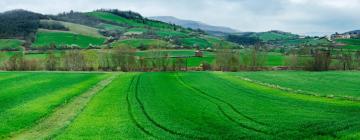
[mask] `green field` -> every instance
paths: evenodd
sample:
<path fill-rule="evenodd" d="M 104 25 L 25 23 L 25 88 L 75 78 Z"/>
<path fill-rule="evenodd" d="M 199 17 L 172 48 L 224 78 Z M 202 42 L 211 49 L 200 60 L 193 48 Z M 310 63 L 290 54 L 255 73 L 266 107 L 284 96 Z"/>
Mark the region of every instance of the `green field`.
<path fill-rule="evenodd" d="M 97 38 L 104 38 L 98 31 L 98 29 L 90 27 L 83 25 L 72 23 L 59 21 L 49 20 L 41 20 L 42 23 L 47 23 L 49 24 L 58 23 L 64 26 L 70 30 L 68 31 L 79 34 L 86 36 L 89 36 Z"/>
<path fill-rule="evenodd" d="M 360 39 L 337 39 L 336 42 L 343 43 L 347 45 L 343 47 L 346 49 L 359 50 L 360 50 Z"/>
<path fill-rule="evenodd" d="M 130 20 L 116 15 L 111 13 L 103 12 L 91 12 L 87 14 L 90 16 L 92 16 L 102 20 L 113 22 L 123 25 L 132 26 L 136 26 L 143 27 L 144 25 L 133 20 Z"/>
<path fill-rule="evenodd" d="M 47 139 L 172 139 L 307 139 L 360 139 L 360 102 L 311 96 L 278 89 L 240 79 L 240 73 L 200 72 L 176 73 L 110 73 L 106 74 L 88 73 L 13 73 L 2 72 L 0 79 L 0 83 L 7 88 L 0 88 L 1 118 L 0 136 L 12 139 L 24 138 Z M 93 90 L 97 92 L 92 94 L 84 92 L 104 79 L 108 79 L 114 77 L 107 83 L 100 84 L 104 89 Z M 297 87 L 303 90 L 314 90 L 318 89 L 311 82 L 303 83 L 296 81 L 291 82 L 305 85 Z M 340 86 L 356 89 L 360 81 L 355 81 L 356 85 L 352 84 L 341 84 Z M 337 72 L 339 76 L 348 77 L 359 74 Z M 84 96 L 89 102 L 72 103 L 83 99 L 83 94 L 90 96 Z M 299 72 L 302 76 L 313 77 L 312 73 L 303 73 Z M 353 79 L 343 78 L 343 83 L 351 83 Z M 324 73 L 324 77 L 332 77 L 336 74 Z M 327 87 L 331 82 L 321 82 L 322 86 Z M 290 75 L 291 72 L 279 72 L 279 74 Z M 268 75 L 276 75 L 273 72 Z M 65 103 L 62 107 L 58 105 Z M 265 74 L 257 73 L 261 76 Z M 332 80 L 324 78 L 328 81 Z"/>
<path fill-rule="evenodd" d="M 15 39 L 0 39 L 0 50 L 6 50 L 10 49 L 10 50 L 12 49 L 17 50 L 21 49 L 21 45 L 23 44 L 23 41 Z"/>
<path fill-rule="evenodd" d="M 113 48 L 114 47 L 129 46 L 135 48 L 139 48 L 137 47 L 143 46 L 149 48 L 164 48 L 169 46 L 171 44 L 169 43 L 161 40 L 155 39 L 125 39 L 127 40 L 122 40 L 112 43 Z"/>
<path fill-rule="evenodd" d="M 259 82 L 266 83 L 279 86 L 284 88 L 288 88 L 294 90 L 294 91 L 299 90 L 307 94 L 312 94 L 321 96 L 334 97 L 341 97 L 353 99 L 360 99 L 360 88 L 353 88 L 360 83 L 360 72 L 301 72 L 291 71 L 289 72 L 250 72 L 236 73 L 237 76 L 250 79 Z"/>
<path fill-rule="evenodd" d="M 104 43 L 105 39 L 103 38 L 98 38 L 89 36 L 85 36 L 80 34 L 76 34 L 69 32 L 52 31 L 46 30 L 40 30 L 36 35 L 36 39 L 32 46 L 32 47 L 39 48 L 46 46 L 50 46 L 51 44 L 55 44 L 57 47 L 69 45 L 77 45 L 82 48 L 87 48 L 90 44 L 95 45 L 101 45 Z"/>
<path fill-rule="evenodd" d="M 21 73 L 11 72 L 2 72 L 0 75 L 0 83 L 1 87 L 0 92 L 0 119 L 2 120 L 0 124 L 0 138 L 9 135 L 9 134 L 35 125 L 38 120 L 51 114 L 54 109 L 67 102 L 71 101 L 71 98 L 81 94 L 90 88 L 100 80 L 107 76 L 103 74 L 67 73 L 37 73 L 25 72 Z"/>

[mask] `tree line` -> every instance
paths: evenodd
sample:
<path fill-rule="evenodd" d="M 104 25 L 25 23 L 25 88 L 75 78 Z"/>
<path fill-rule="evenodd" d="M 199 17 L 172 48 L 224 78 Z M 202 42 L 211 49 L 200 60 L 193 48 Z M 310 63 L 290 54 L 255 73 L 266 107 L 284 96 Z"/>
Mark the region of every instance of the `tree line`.
<path fill-rule="evenodd" d="M 186 57 L 171 57 L 168 52 L 157 49 L 150 50 L 142 56 L 138 56 L 134 48 L 125 46 L 116 48 L 93 50 L 94 49 L 85 50 L 75 49 L 62 51 L 57 53 L 53 51 L 47 52 L 45 59 L 32 59 L 26 58 L 24 53 L 20 52 L 13 55 L 1 65 L 1 70 L 16 71 L 39 71 L 43 70 L 52 71 L 122 71 L 126 72 L 135 71 L 184 71 L 193 70 L 216 71 L 251 71 L 270 70 L 275 67 L 267 66 L 268 58 L 268 52 L 265 47 L 256 46 L 246 49 L 216 49 L 214 62 L 212 63 L 206 61 L 202 62 L 198 67 L 189 67 L 190 56 Z M 284 66 L 280 66 L 281 70 L 300 70 L 317 71 L 340 70 L 356 70 L 360 69 L 360 51 L 335 51 L 327 49 L 312 49 L 307 54 L 303 51 L 292 51 L 285 55 L 284 62 Z"/>

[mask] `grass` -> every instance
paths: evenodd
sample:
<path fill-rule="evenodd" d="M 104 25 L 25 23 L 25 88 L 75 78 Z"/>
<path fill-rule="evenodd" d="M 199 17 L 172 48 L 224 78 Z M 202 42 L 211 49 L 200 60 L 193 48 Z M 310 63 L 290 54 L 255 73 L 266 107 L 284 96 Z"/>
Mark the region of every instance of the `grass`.
<path fill-rule="evenodd" d="M 98 29 L 90 27 L 83 25 L 72 23 L 59 21 L 49 20 L 41 20 L 41 22 L 48 23 L 58 23 L 63 25 L 64 26 L 69 29 L 69 31 L 74 33 L 86 36 L 89 36 L 97 38 L 104 38 L 104 36 L 99 33 L 98 30 Z"/>
<path fill-rule="evenodd" d="M 360 39 L 337 39 L 336 42 L 343 43 L 347 45 L 343 47 L 346 49 L 357 50 L 360 50 Z"/>
<path fill-rule="evenodd" d="M 8 49 L 15 50 L 20 50 L 21 48 L 22 43 L 23 45 L 23 41 L 16 39 L 0 39 L 0 50 L 10 50 Z"/>
<path fill-rule="evenodd" d="M 103 74 L 67 73 L 49 73 L 43 72 L 39 73 L 25 72 L 21 73 L 15 72 L 0 72 L 0 84 L 2 87 L 0 90 L 0 119 L 2 120 L 0 124 L 0 138 L 4 138 L 10 134 L 29 127 L 33 126 L 36 122 L 52 113 L 55 108 L 69 101 L 74 97 L 79 95 L 86 91 L 99 81 L 108 75 Z"/>
<path fill-rule="evenodd" d="M 125 27 L 123 27 L 115 25 L 102 23 L 103 24 L 98 25 L 98 29 L 99 28 L 107 30 L 114 30 L 121 31 L 125 31 Z"/>
<path fill-rule="evenodd" d="M 103 12 L 89 12 L 91 13 L 86 13 L 90 16 L 92 16 L 102 20 L 113 22 L 118 24 L 130 26 L 134 26 L 143 27 L 144 25 L 133 20 L 130 20 L 116 15 L 111 13 Z"/>
<path fill-rule="evenodd" d="M 296 36 L 292 34 L 288 33 L 282 33 L 284 34 L 272 32 L 262 32 L 264 33 L 253 34 L 258 37 L 260 37 L 258 38 L 266 42 L 269 41 L 279 40 L 288 39 L 295 38 Z"/>
<path fill-rule="evenodd" d="M 266 66 L 283 66 L 285 65 L 284 61 L 285 63 L 285 56 L 283 54 L 279 53 L 269 52 L 267 55 L 267 59 Z"/>
<path fill-rule="evenodd" d="M 203 73 L 193 72 L 191 73 L 134 73 L 121 75 L 111 84 L 95 96 L 85 109 L 69 126 L 60 133 L 53 139 L 155 139 L 290 139 L 323 139 L 358 138 L 360 120 L 358 117 L 360 109 L 360 103 L 295 94 L 245 81 L 225 73 Z"/>
<path fill-rule="evenodd" d="M 82 48 L 87 48 L 90 44 L 95 45 L 101 45 L 104 43 L 105 39 L 103 38 L 98 38 L 89 36 L 79 35 L 81 34 L 76 34 L 69 32 L 62 32 L 43 30 L 39 30 L 36 35 L 36 39 L 32 46 L 33 47 L 39 48 L 46 46 L 51 46 L 49 45 L 54 44 L 58 47 L 60 46 L 73 45 L 73 44 L 77 45 Z"/>
<path fill-rule="evenodd" d="M 295 90 L 300 90 L 307 93 L 330 97 L 334 96 L 341 97 L 350 97 L 360 99 L 360 91 L 358 88 L 354 88 L 355 86 L 360 84 L 360 73 L 358 72 L 305 72 L 290 71 L 286 72 L 251 72 L 235 73 L 235 75 L 246 78 L 252 79 L 252 80 L 270 84 L 274 85 L 278 85 L 285 88 L 289 88 Z"/>
<path fill-rule="evenodd" d="M 184 38 L 182 37 L 186 37 L 189 35 L 187 34 L 182 32 L 171 30 L 160 30 L 156 31 L 156 34 L 161 37 L 164 38 L 168 38 L 179 37 Z"/>
<path fill-rule="evenodd" d="M 161 40 L 155 39 L 127 39 L 125 40 L 121 40 L 113 43 L 112 45 L 113 47 L 124 46 L 129 46 L 134 48 L 138 48 L 143 45 L 144 47 L 153 48 L 164 48 L 170 45 L 169 43 Z"/>
<path fill-rule="evenodd" d="M 181 42 L 183 46 L 188 47 L 199 47 L 204 49 L 209 47 L 213 47 L 212 46 L 207 40 L 200 38 L 192 37 L 194 38 L 185 38 L 181 39 Z"/>

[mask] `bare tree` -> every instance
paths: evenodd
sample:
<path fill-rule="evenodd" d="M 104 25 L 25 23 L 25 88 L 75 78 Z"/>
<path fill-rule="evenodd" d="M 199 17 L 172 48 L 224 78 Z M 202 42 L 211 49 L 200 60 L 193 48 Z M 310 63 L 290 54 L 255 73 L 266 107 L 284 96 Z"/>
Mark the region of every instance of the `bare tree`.
<path fill-rule="evenodd" d="M 46 70 L 53 71 L 55 71 L 57 68 L 59 62 L 59 58 L 55 56 L 57 55 L 54 54 L 54 52 L 49 52 L 47 55 L 47 57 L 45 61 L 45 66 Z"/>

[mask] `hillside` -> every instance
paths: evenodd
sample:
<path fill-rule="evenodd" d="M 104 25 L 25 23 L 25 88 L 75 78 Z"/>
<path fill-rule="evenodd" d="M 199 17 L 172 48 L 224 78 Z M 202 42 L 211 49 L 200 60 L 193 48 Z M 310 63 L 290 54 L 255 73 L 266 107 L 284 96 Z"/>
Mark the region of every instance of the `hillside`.
<path fill-rule="evenodd" d="M 158 40 L 167 47 L 176 48 L 207 48 L 212 47 L 222 42 L 222 39 L 210 39 L 202 32 L 186 28 L 173 24 L 146 18 L 139 14 L 131 11 L 109 10 L 100 9 L 92 12 L 85 12 L 85 13 L 69 11 L 56 15 L 43 15 L 22 10 L 11 11 L 0 14 L 0 19 L 4 19 L 2 25 L 0 22 L 0 29 L 5 29 L 8 25 L 10 19 L 26 18 L 24 19 L 33 18 L 32 20 L 26 20 L 26 22 L 32 23 L 31 26 L 25 26 L 19 23 L 23 22 L 21 19 L 10 22 L 16 22 L 10 30 L 2 32 L 0 39 L 8 39 L 17 38 L 25 40 L 28 40 L 25 46 L 28 49 L 67 49 L 76 47 L 81 48 L 85 48 L 92 47 L 101 48 L 105 46 L 115 47 L 120 44 L 117 42 L 127 42 L 131 40 L 130 45 L 139 44 L 134 46 L 134 48 L 143 47 L 140 49 L 151 48 L 146 44 L 150 44 L 146 40 Z M 150 43 L 152 47 L 157 44 Z M 235 46 L 236 44 L 227 43 Z M 30 15 L 25 18 L 24 15 Z"/>
<path fill-rule="evenodd" d="M 153 17 L 148 17 L 151 19 L 162 21 L 167 23 L 174 24 L 187 28 L 196 29 L 194 30 L 199 29 L 204 30 L 204 31 L 212 33 L 218 32 L 227 33 L 232 33 L 237 32 L 237 30 L 227 27 L 218 26 L 214 26 L 210 25 L 200 22 L 196 21 L 179 19 L 171 16 L 157 16 Z"/>

